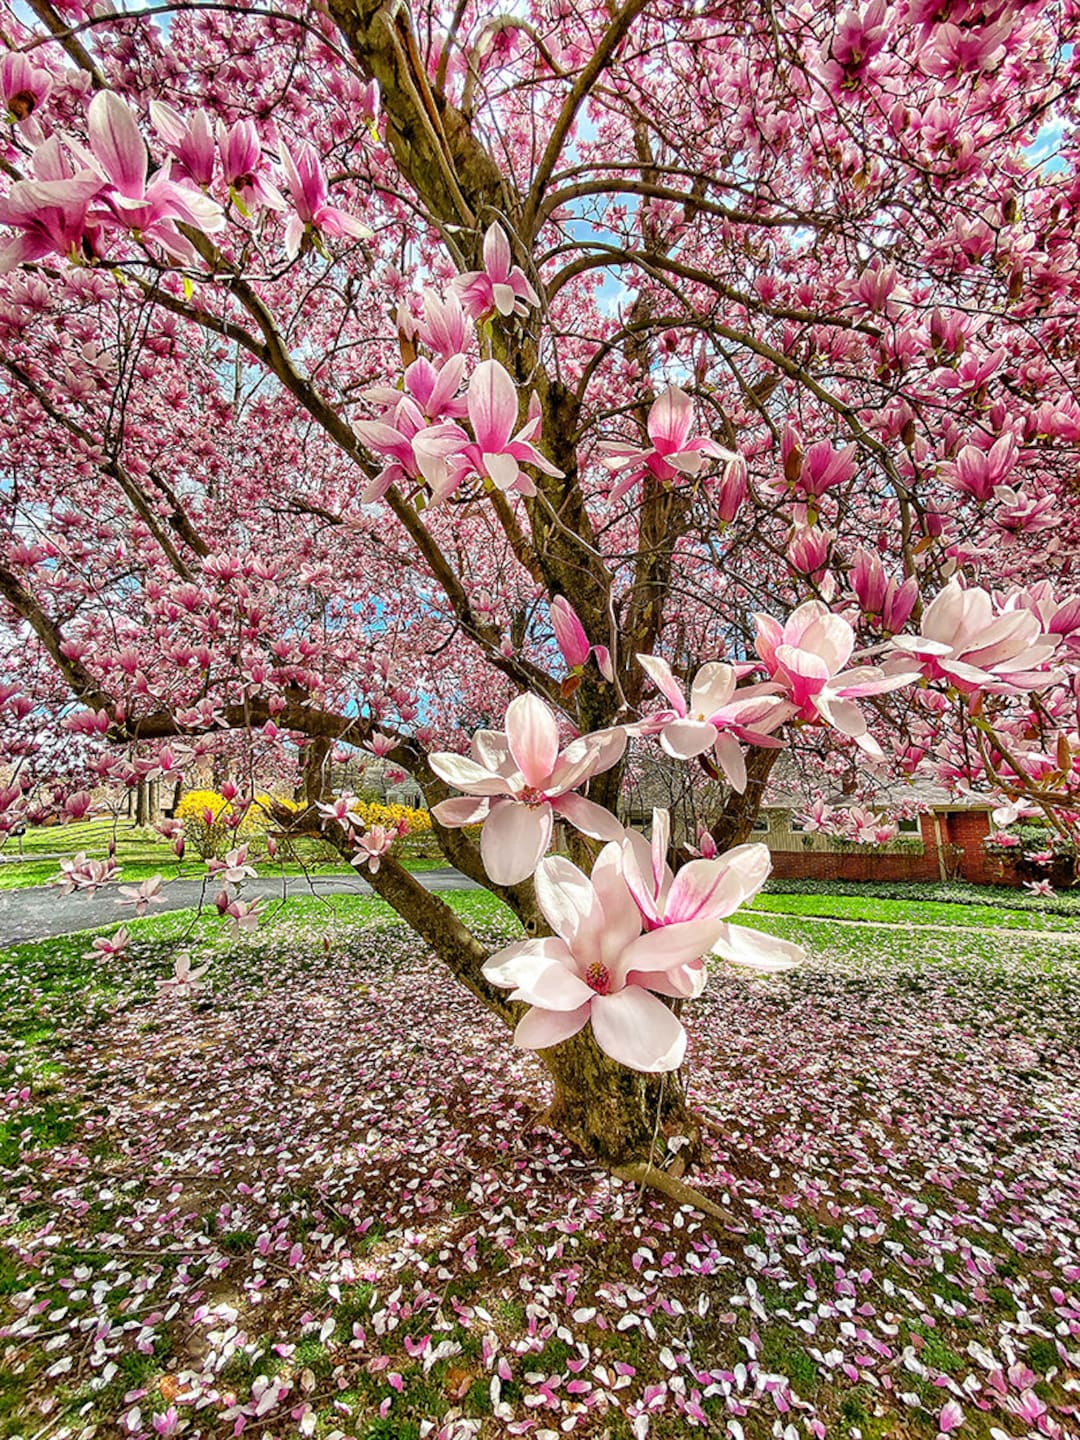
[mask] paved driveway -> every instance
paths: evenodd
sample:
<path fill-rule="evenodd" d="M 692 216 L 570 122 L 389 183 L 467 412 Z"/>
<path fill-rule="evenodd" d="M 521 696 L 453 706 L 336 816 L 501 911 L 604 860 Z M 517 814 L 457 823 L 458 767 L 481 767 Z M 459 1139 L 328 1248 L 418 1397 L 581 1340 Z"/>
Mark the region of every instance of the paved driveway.
<path fill-rule="evenodd" d="M 72 933 L 120 922 L 134 915 L 131 907 L 118 904 L 115 886 L 106 887 L 92 896 L 76 893 L 65 895 L 45 886 L 0 892 L 0 946 Z M 372 895 L 371 887 L 358 877 L 344 874 L 319 876 L 308 879 L 302 876 L 262 877 L 244 883 L 243 898 L 281 899 L 284 888 L 288 895 Z M 211 906 L 217 886 L 186 878 L 164 886 L 164 903 L 152 905 L 147 913 L 152 914 L 196 907 L 201 902 Z M 474 881 L 450 868 L 417 873 L 418 880 L 431 891 L 476 889 Z"/>

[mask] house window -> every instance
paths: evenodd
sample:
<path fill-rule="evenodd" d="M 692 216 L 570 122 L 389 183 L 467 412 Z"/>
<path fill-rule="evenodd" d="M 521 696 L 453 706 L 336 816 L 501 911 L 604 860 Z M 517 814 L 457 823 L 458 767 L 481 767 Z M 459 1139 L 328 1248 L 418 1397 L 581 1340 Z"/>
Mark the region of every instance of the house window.
<path fill-rule="evenodd" d="M 789 827 L 792 832 L 797 834 L 808 833 L 807 827 L 796 815 L 792 814 L 789 823 Z"/>
<path fill-rule="evenodd" d="M 767 817 L 760 815 L 754 819 L 752 829 L 754 833 L 767 833 L 769 829 L 769 822 Z"/>
<path fill-rule="evenodd" d="M 921 829 L 918 817 L 901 819 L 898 823 L 898 833 L 901 835 L 912 835 L 917 836 L 921 835 Z"/>

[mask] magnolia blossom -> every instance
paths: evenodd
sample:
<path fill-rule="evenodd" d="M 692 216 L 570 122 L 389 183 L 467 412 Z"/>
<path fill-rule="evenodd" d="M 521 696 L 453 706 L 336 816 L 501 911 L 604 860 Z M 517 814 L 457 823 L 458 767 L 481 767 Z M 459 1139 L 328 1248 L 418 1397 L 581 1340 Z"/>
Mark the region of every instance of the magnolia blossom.
<path fill-rule="evenodd" d="M 89 220 L 90 205 L 105 187 L 101 176 L 91 167 L 74 170 L 61 151 L 58 140 L 54 136 L 36 148 L 32 162 L 34 178 L 16 182 L 0 200 L 0 223 L 20 232 L 0 249 L 0 274 L 56 253 L 70 260 L 81 261 L 100 253 L 101 223 Z M 100 717 L 86 711 L 72 719 L 71 730 L 81 724 L 87 732 L 97 725 Z M 111 722 L 105 715 L 105 729 Z"/>
<path fill-rule="evenodd" d="M 1029 889 L 1033 895 L 1045 898 L 1053 897 L 1055 892 L 1049 879 L 1043 879 L 1032 881 L 1024 881 L 1025 887 Z"/>
<path fill-rule="evenodd" d="M 857 698 L 889 692 L 912 682 L 918 675 L 913 669 L 890 674 L 877 667 L 865 666 L 843 671 L 854 649 L 855 635 L 851 625 L 819 601 L 808 601 L 795 610 L 784 625 L 766 614 L 756 614 L 756 649 L 773 679 L 783 686 L 803 723 L 826 724 L 853 738 L 860 747 L 875 758 L 884 758 L 879 745 L 867 732 L 866 718 L 853 702 Z"/>
<path fill-rule="evenodd" d="M 541 415 L 537 411 L 515 435 L 519 411 L 518 392 L 510 375 L 498 361 L 488 360 L 478 365 L 470 380 L 466 396 L 468 417 L 473 431 L 473 440 L 459 427 L 454 427 L 460 438 L 459 451 L 450 462 L 460 479 L 469 469 L 493 483 L 499 490 L 527 495 L 536 494 L 535 484 L 521 469 L 521 464 L 528 464 L 553 477 L 561 477 L 563 472 L 549 462 L 531 442 L 540 433 Z M 425 455 L 419 454 L 420 463 L 426 474 Z"/>
<path fill-rule="evenodd" d="M 374 874 L 378 872 L 382 857 L 387 854 L 399 833 L 398 829 L 375 825 L 354 840 L 358 850 L 349 863 L 359 869 L 366 864 L 370 873 Z"/>
<path fill-rule="evenodd" d="M 725 927 L 720 919 L 688 919 L 642 935 L 642 917 L 622 873 L 622 846 L 613 842 L 604 847 L 589 877 L 563 856 L 551 856 L 538 863 L 535 879 L 537 902 L 555 935 L 514 943 L 493 955 L 482 968 L 489 983 L 512 989 L 511 998 L 531 1005 L 516 1027 L 514 1041 L 524 1048 L 543 1049 L 571 1037 L 590 1023 L 598 1046 L 613 1059 L 638 1071 L 656 1073 L 678 1069 L 685 1055 L 686 1037 L 682 1023 L 655 993 L 683 993 L 672 989 L 670 974 L 697 962 Z M 687 910 L 693 910 L 693 897 L 687 890 Z"/>
<path fill-rule="evenodd" d="M 200 187 L 209 186 L 213 178 L 216 155 L 214 135 L 210 120 L 205 111 L 197 110 L 188 121 L 169 105 L 156 100 L 150 102 L 149 111 L 153 125 L 173 155 L 179 175 Z"/>
<path fill-rule="evenodd" d="M 90 860 L 83 851 L 60 860 L 60 873 L 49 882 L 66 895 L 76 890 L 91 894 L 114 878 L 118 872 L 117 862 L 110 856 L 106 861 Z"/>
<path fill-rule="evenodd" d="M 238 884 L 247 878 L 256 878 L 257 871 L 247 863 L 248 847 L 244 845 L 227 853 L 223 859 L 211 858 L 206 862 L 209 875 L 217 876 L 223 884 Z"/>
<path fill-rule="evenodd" d="M 651 406 L 646 424 L 651 447 L 642 449 L 620 442 L 602 442 L 601 448 L 607 455 L 603 462 L 610 470 L 623 475 L 608 496 L 611 501 L 617 500 L 648 472 L 666 483 L 681 477 L 698 475 L 708 458 L 723 459 L 730 462 L 739 458 L 705 435 L 693 436 L 693 403 L 689 395 L 677 386 L 670 386 Z"/>
<path fill-rule="evenodd" d="M 689 705 L 667 662 L 655 656 L 640 655 L 636 658 L 673 707 L 645 718 L 634 730 L 641 734 L 659 734 L 662 748 L 674 758 L 689 759 L 713 749 L 718 764 L 735 791 L 744 793 L 747 779 L 745 760 L 739 742 L 774 748 L 783 744 L 771 733 L 796 712 L 796 707 L 782 698 L 778 684 L 756 684 L 736 691 L 736 672 L 732 666 L 722 662 L 710 662 L 699 669 L 692 684 Z"/>
<path fill-rule="evenodd" d="M 270 176 L 270 172 L 254 122 L 249 119 L 239 119 L 227 130 L 222 122 L 218 122 L 216 137 L 224 178 L 234 198 L 246 207 L 261 205 L 280 212 L 287 208 L 287 203 Z"/>
<path fill-rule="evenodd" d="M 666 860 L 670 842 L 670 812 L 658 808 L 653 811 L 651 841 L 635 831 L 627 831 L 622 844 L 622 872 L 648 931 L 692 921 L 725 920 L 761 890 L 773 864 L 767 847 L 759 842 L 737 846 L 718 856 L 714 842 L 711 855 L 701 855 L 673 873 Z M 734 927 L 723 924 L 711 951 L 743 966 L 767 972 L 788 970 L 806 958 L 800 946 L 741 925 Z M 649 988 L 674 996 L 694 999 L 705 983 L 704 965 L 700 960 L 668 971 L 665 989 L 654 983 Z"/>
<path fill-rule="evenodd" d="M 138 886 L 121 886 L 118 890 L 119 903 L 123 905 L 134 905 L 137 915 L 143 915 L 151 903 L 164 903 L 166 897 L 161 892 L 164 884 L 163 877 L 159 874 L 142 881 Z"/>
<path fill-rule="evenodd" d="M 362 502 L 368 503 L 381 499 L 391 487 L 406 479 L 428 483 L 434 503 L 446 498 L 459 483 L 460 471 L 451 471 L 447 463 L 448 457 L 459 454 L 468 437 L 457 426 L 449 423 L 427 426 L 423 413 L 410 397 L 402 395 L 394 408 L 377 421 L 354 421 L 353 428 L 362 442 L 391 461 L 373 479 L 362 494 Z"/>
<path fill-rule="evenodd" d="M 130 937 L 125 927 L 121 927 L 110 936 L 99 936 L 94 938 L 91 943 L 91 949 L 83 953 L 83 958 L 90 959 L 98 959 L 115 957 L 123 954 L 130 941 Z"/>
<path fill-rule="evenodd" d="M 465 309 L 474 320 L 495 312 L 503 316 L 514 314 L 525 317 L 529 306 L 539 307 L 539 298 L 521 268 L 513 264 L 509 240 L 501 226 L 496 221 L 486 232 L 483 244 L 484 270 L 463 273 L 454 280 L 453 286 Z"/>
<path fill-rule="evenodd" d="M 923 611 L 919 636 L 896 636 L 890 646 L 917 662 L 927 679 L 947 681 L 962 693 L 1038 689 L 1056 682 L 1061 676 L 1043 669 L 1056 650 L 1059 637 L 1044 635 L 1038 616 L 1025 608 L 996 612 L 992 595 L 977 586 L 966 589 L 955 576 Z"/>
<path fill-rule="evenodd" d="M 181 953 L 175 957 L 173 974 L 166 979 L 155 981 L 160 995 L 169 994 L 177 997 L 188 998 L 195 996 L 205 988 L 201 982 L 201 977 L 206 973 L 207 964 L 192 970 L 190 956 L 186 953 Z"/>
<path fill-rule="evenodd" d="M 34 65 L 26 55 L 16 52 L 7 52 L 0 61 L 0 93 L 9 117 L 22 126 L 48 98 L 52 89 L 52 78 L 47 71 Z"/>
<path fill-rule="evenodd" d="M 609 651 L 605 646 L 592 645 L 574 608 L 564 596 L 560 595 L 551 600 L 550 613 L 556 641 L 565 661 L 572 672 L 580 673 L 591 656 L 595 656 L 598 668 L 605 680 L 613 681 L 614 672 Z"/>
<path fill-rule="evenodd" d="M 305 236 L 362 239 L 371 237 L 373 233 L 369 227 L 346 212 L 329 204 L 327 179 L 317 152 L 309 142 L 301 141 L 293 154 L 285 145 L 281 147 L 280 157 L 295 213 L 287 221 L 285 232 L 285 250 L 289 260 L 298 257 Z"/>
<path fill-rule="evenodd" d="M 109 223 L 129 231 L 144 241 L 156 241 L 172 256 L 186 264 L 195 258 L 194 248 L 176 227 L 178 221 L 210 235 L 224 229 L 224 214 L 214 200 L 191 187 L 171 180 L 168 163 L 147 180 L 148 160 L 147 147 L 129 107 L 114 92 L 102 91 L 92 100 L 88 113 L 89 152 L 84 152 L 89 163 L 109 182 L 100 195 Z"/>
<path fill-rule="evenodd" d="M 320 814 L 329 820 L 337 822 L 348 828 L 358 827 L 364 823 L 362 817 L 354 808 L 359 802 L 356 796 L 351 794 L 345 794 L 329 802 L 317 802 L 317 808 Z"/>
<path fill-rule="evenodd" d="M 608 811 L 574 792 L 585 780 L 616 765 L 625 750 L 626 734 L 622 729 L 611 729 L 580 737 L 561 751 L 556 717 L 543 701 L 529 693 L 514 699 L 506 711 L 505 732 L 480 729 L 472 736 L 470 757 L 441 751 L 430 756 L 431 769 L 470 798 L 444 800 L 433 808 L 432 815 L 441 825 L 452 828 L 482 823 L 481 854 L 487 875 L 497 884 L 512 885 L 527 879 L 549 846 L 556 814 L 593 838 L 609 840 L 622 837 L 622 827 Z"/>

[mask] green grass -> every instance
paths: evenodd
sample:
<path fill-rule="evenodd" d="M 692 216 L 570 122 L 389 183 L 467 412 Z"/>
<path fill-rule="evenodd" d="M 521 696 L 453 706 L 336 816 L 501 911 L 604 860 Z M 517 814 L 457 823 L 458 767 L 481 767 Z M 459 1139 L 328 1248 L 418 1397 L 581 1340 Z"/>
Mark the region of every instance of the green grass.
<path fill-rule="evenodd" d="M 19 840 L 9 840 L 3 848 L 0 863 L 0 891 L 48 885 L 59 872 L 59 858 L 85 852 L 90 859 L 105 859 L 110 841 L 114 841 L 121 883 L 137 883 L 161 872 L 167 879 L 203 879 L 207 873 L 205 863 L 190 847 L 182 863 L 176 859 L 171 843 L 152 828 L 136 828 L 131 822 L 104 817 L 68 825 L 32 828 Z M 252 845 L 253 861 L 263 875 L 346 875 L 355 873 L 344 860 L 327 860 L 317 853 L 318 842 L 303 838 L 294 842 L 299 858 L 295 861 L 268 860 L 257 841 Z M 426 871 L 446 867 L 444 858 L 409 856 L 404 862 L 409 871 Z"/>
<path fill-rule="evenodd" d="M 925 925 L 1080 932 L 1080 914 L 1069 915 L 1032 909 L 1008 908 L 1002 904 L 954 903 L 843 894 L 783 894 L 770 891 L 758 896 L 748 908 L 761 912 L 859 921 L 868 923 Z"/>

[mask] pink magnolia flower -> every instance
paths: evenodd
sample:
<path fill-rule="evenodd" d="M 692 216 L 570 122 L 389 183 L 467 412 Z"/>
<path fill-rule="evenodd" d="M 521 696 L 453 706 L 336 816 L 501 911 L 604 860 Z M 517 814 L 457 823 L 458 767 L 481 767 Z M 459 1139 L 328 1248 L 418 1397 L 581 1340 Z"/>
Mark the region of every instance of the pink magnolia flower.
<path fill-rule="evenodd" d="M 64 802 L 64 810 L 66 818 L 72 821 L 79 821 L 85 819 L 93 810 L 93 802 L 92 797 L 87 791 L 79 791 L 67 797 Z"/>
<path fill-rule="evenodd" d="M 408 366 L 404 373 L 404 392 L 428 421 L 438 421 L 444 418 L 459 418 L 467 414 L 467 401 L 457 395 L 463 376 L 466 362 L 464 355 L 452 355 L 438 368 L 423 356 Z M 392 414 L 402 398 L 402 391 L 395 388 L 379 386 L 364 390 L 363 398 L 386 406 Z"/>
<path fill-rule="evenodd" d="M 913 575 L 898 586 L 895 580 L 887 576 L 880 557 L 865 549 L 859 549 L 850 572 L 850 581 L 863 613 L 877 622 L 880 628 L 891 635 L 899 632 L 909 619 L 918 595 L 918 582 Z"/>
<path fill-rule="evenodd" d="M 613 502 L 620 498 L 648 472 L 665 483 L 683 476 L 699 474 L 708 457 L 731 461 L 738 458 L 707 436 L 692 436 L 693 418 L 693 403 L 689 395 L 676 386 L 670 386 L 653 403 L 647 419 L 647 431 L 653 446 L 646 449 L 635 448 L 624 442 L 601 442 L 601 449 L 609 456 L 603 462 L 610 471 L 623 474 L 608 497 Z"/>
<path fill-rule="evenodd" d="M 912 682 L 918 676 L 915 670 L 887 674 L 879 667 L 863 666 L 843 671 L 854 649 L 855 636 L 851 626 L 820 601 L 809 601 L 798 607 L 783 625 L 769 615 L 756 614 L 756 649 L 773 679 L 781 684 L 795 706 L 798 720 L 809 725 L 824 723 L 853 738 L 858 746 L 876 758 L 884 758 L 879 745 L 867 732 L 867 723 L 854 699 L 889 692 Z"/>
<path fill-rule="evenodd" d="M 1017 457 L 1016 442 L 1012 435 L 1007 434 L 999 437 L 987 451 L 972 445 L 963 446 L 954 461 L 944 463 L 940 468 L 940 474 L 950 485 L 981 503 L 990 499 L 997 487 L 1003 486 L 1014 468 Z"/>
<path fill-rule="evenodd" d="M 461 456 L 476 473 L 492 482 L 498 489 L 528 495 L 536 494 L 535 485 L 520 468 L 522 464 L 529 464 L 553 477 L 561 477 L 563 473 L 543 456 L 531 442 L 539 432 L 542 417 L 537 413 L 514 435 L 513 431 L 518 418 L 518 394 L 512 378 L 498 361 L 490 360 L 479 364 L 471 377 L 467 393 L 467 410 L 475 441 L 463 444 Z"/>
<path fill-rule="evenodd" d="M 1044 878 L 1039 880 L 1029 881 L 1024 882 L 1026 888 L 1030 890 L 1033 895 L 1043 897 L 1052 897 L 1055 892 L 1049 879 Z"/>
<path fill-rule="evenodd" d="M 100 936 L 93 939 L 91 949 L 83 954 L 83 958 L 92 959 L 120 956 L 131 941 L 126 928 L 121 927 L 110 936 Z"/>
<path fill-rule="evenodd" d="M 589 778 L 616 765 L 625 750 L 626 733 L 616 728 L 577 738 L 561 751 L 556 716 L 542 700 L 529 693 L 514 699 L 506 711 L 505 732 L 479 729 L 472 737 L 470 757 L 441 751 L 430 755 L 430 766 L 441 779 L 465 792 L 466 798 L 446 800 L 433 807 L 432 815 L 441 825 L 452 828 L 482 823 L 481 854 L 487 875 L 498 885 L 513 885 L 530 877 L 550 843 L 556 814 L 593 838 L 611 840 L 622 837 L 622 828 L 609 811 L 573 792 Z"/>
<path fill-rule="evenodd" d="M 15 182 L 6 195 L 0 196 L 0 223 L 20 232 L 0 249 L 0 273 L 6 273 L 25 263 L 32 262 L 51 254 L 59 254 L 75 264 L 100 253 L 100 223 L 88 219 L 91 204 L 105 186 L 102 178 L 90 167 L 75 171 L 66 160 L 54 136 L 35 149 L 32 161 L 35 178 Z M 87 725 L 97 720 L 91 712 L 84 712 L 81 718 Z"/>
<path fill-rule="evenodd" d="M 429 484 L 433 503 L 437 503 L 453 492 L 461 478 L 460 470 L 450 468 L 447 460 L 458 455 L 467 438 L 459 427 L 450 422 L 426 426 L 423 414 L 411 398 L 402 396 L 389 420 L 352 422 L 359 439 L 372 450 L 388 458 L 389 462 L 367 486 L 361 498 L 365 504 L 380 499 L 393 486 L 406 479 Z"/>
<path fill-rule="evenodd" d="M 287 208 L 286 200 L 270 177 L 270 168 L 265 158 L 254 120 L 240 119 L 227 129 L 219 120 L 216 135 L 224 179 L 234 197 L 244 207 L 251 208 L 259 204 L 279 212 Z"/>
<path fill-rule="evenodd" d="M 119 903 L 125 905 L 134 905 L 137 915 L 143 915 L 151 903 L 164 903 L 166 897 L 161 893 L 164 882 L 163 877 L 159 874 L 142 881 L 138 886 L 121 886 L 118 891 Z"/>
<path fill-rule="evenodd" d="M 444 362 L 465 350 L 469 336 L 465 314 L 456 291 L 451 288 L 441 300 L 432 291 L 424 294 L 424 319 L 417 331 L 420 339 Z"/>
<path fill-rule="evenodd" d="M 349 794 L 345 794 L 329 802 L 317 802 L 317 810 L 329 820 L 337 822 L 349 828 L 360 826 L 365 822 L 353 807 L 359 803 L 356 796 Z"/>
<path fill-rule="evenodd" d="M 298 257 L 305 235 L 317 243 L 323 235 L 332 238 L 370 238 L 373 233 L 369 227 L 340 209 L 329 204 L 327 180 L 321 161 L 314 147 L 306 140 L 297 145 L 295 155 L 284 145 L 281 149 L 280 158 L 295 212 L 287 221 L 285 233 L 285 250 L 289 260 Z"/>
<path fill-rule="evenodd" d="M 250 933 L 257 929 L 261 917 L 260 912 L 261 898 L 249 902 L 234 898 L 221 912 L 230 922 L 230 932 L 233 938 L 238 938 L 241 933 Z"/>
<path fill-rule="evenodd" d="M 192 970 L 190 956 L 186 953 L 181 953 L 175 957 L 173 974 L 166 979 L 158 979 L 156 983 L 160 995 L 168 994 L 182 998 L 189 998 L 201 992 L 204 987 L 200 980 L 209 966 L 204 965 Z"/>
<path fill-rule="evenodd" d="M 152 124 L 175 158 L 179 175 L 199 187 L 208 187 L 212 181 L 216 156 L 214 137 L 209 117 L 205 111 L 198 110 L 186 121 L 174 108 L 160 101 L 150 101 L 149 111 Z"/>
<path fill-rule="evenodd" d="M 955 576 L 923 611 L 919 636 L 896 636 L 890 647 L 916 660 L 927 679 L 946 681 L 963 693 L 971 694 L 981 689 L 996 691 L 1040 689 L 1060 679 L 1060 675 L 1043 669 L 1058 645 L 1058 636 L 1044 635 L 1038 616 L 1025 608 L 996 613 L 992 595 L 978 587 L 965 588 Z"/>
<path fill-rule="evenodd" d="M 400 832 L 397 827 L 388 829 L 381 825 L 375 825 L 354 840 L 358 850 L 349 863 L 360 869 L 366 864 L 371 874 L 377 873 L 380 867 L 381 858 L 389 852 L 394 841 Z"/>
<path fill-rule="evenodd" d="M 678 1069 L 685 1054 L 686 1034 L 678 1018 L 653 991 L 669 992 L 668 974 L 699 960 L 723 928 L 723 921 L 702 919 L 670 924 L 643 935 L 641 916 L 623 876 L 621 846 L 614 842 L 604 847 L 589 877 L 563 856 L 546 857 L 536 867 L 535 884 L 538 904 L 555 935 L 514 943 L 495 954 L 484 964 L 483 973 L 491 984 L 512 989 L 511 998 L 531 1005 L 515 1029 L 515 1045 L 540 1050 L 569 1038 L 591 1023 L 596 1044 L 611 1058 L 638 1071 L 657 1073 Z"/>
<path fill-rule="evenodd" d="M 44 69 L 34 66 L 26 55 L 16 52 L 8 52 L 0 62 L 0 90 L 7 113 L 13 121 L 21 125 L 30 119 L 35 110 L 45 103 L 51 93 L 53 83 L 50 74 Z"/>
<path fill-rule="evenodd" d="M 666 859 L 670 841 L 670 816 L 667 810 L 654 809 L 650 841 L 636 831 L 627 831 L 622 844 L 622 874 L 638 908 L 646 931 L 698 921 L 725 921 L 760 890 L 773 867 L 767 846 L 759 843 L 741 845 L 721 854 L 693 859 L 673 874 Z M 722 923 L 710 951 L 743 966 L 772 973 L 790 969 L 806 958 L 799 946 L 741 925 L 733 927 Z M 701 958 L 670 970 L 662 983 L 650 983 L 650 988 L 671 996 L 694 999 L 706 983 L 704 966 Z"/>
<path fill-rule="evenodd" d="M 247 863 L 248 848 L 246 845 L 229 851 L 223 859 L 213 858 L 206 860 L 208 875 L 217 875 L 223 884 L 238 884 L 247 878 L 255 878 L 258 872 Z"/>
<path fill-rule="evenodd" d="M 91 894 L 116 877 L 119 869 L 111 855 L 107 861 L 89 860 L 84 852 L 79 852 L 72 857 L 60 859 L 60 873 L 49 883 L 60 889 L 61 893 L 68 894 L 76 890 Z"/>
<path fill-rule="evenodd" d="M 742 794 L 746 785 L 746 766 L 740 742 L 774 748 L 783 744 L 771 733 L 796 712 L 796 707 L 782 698 L 778 684 L 756 684 L 737 692 L 735 668 L 723 662 L 710 662 L 699 669 L 692 684 L 689 705 L 667 662 L 657 657 L 639 654 L 636 658 L 673 707 L 649 716 L 633 728 L 637 734 L 659 734 L 662 748 L 675 759 L 690 759 L 712 749 L 718 764 L 734 790 Z"/>
<path fill-rule="evenodd" d="M 837 812 L 822 798 L 818 796 L 806 812 L 799 814 L 795 817 L 804 832 L 830 834 L 837 833 Z"/>
<path fill-rule="evenodd" d="M 540 306 L 539 298 L 521 268 L 513 264 L 509 239 L 497 221 L 486 232 L 483 244 L 484 270 L 463 273 L 454 280 L 453 287 L 468 314 L 475 320 L 496 312 L 503 316 L 526 315 L 529 306 Z"/>
<path fill-rule="evenodd" d="M 219 205 L 207 195 L 171 180 L 168 163 L 147 181 L 148 156 L 145 142 L 127 105 L 114 92 L 102 91 L 92 101 L 88 112 L 89 158 L 109 183 L 100 193 L 107 222 L 136 234 L 142 241 L 156 241 L 172 256 L 186 264 L 196 257 L 190 242 L 175 228 L 178 221 L 210 235 L 224 229 L 224 216 Z"/>
<path fill-rule="evenodd" d="M 550 603 L 550 613 L 556 641 L 566 663 L 572 672 L 580 672 L 594 654 L 598 667 L 604 678 L 611 683 L 614 675 L 610 654 L 606 646 L 592 645 L 574 608 L 564 596 L 558 595 Z"/>

